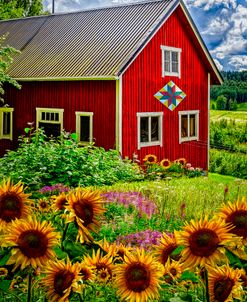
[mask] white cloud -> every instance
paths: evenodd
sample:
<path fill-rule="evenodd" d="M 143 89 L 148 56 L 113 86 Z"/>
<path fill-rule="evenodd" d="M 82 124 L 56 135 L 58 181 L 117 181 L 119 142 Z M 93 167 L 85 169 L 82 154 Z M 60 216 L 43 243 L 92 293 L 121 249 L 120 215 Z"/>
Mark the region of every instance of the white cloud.
<path fill-rule="evenodd" d="M 202 34 L 214 36 L 212 35 L 220 35 L 224 33 L 230 26 L 229 21 L 225 18 L 219 17 L 217 17 L 211 21 L 208 26 L 206 30 L 202 32 Z"/>
<path fill-rule="evenodd" d="M 246 52 L 247 48 L 247 41 L 245 37 L 247 33 L 247 8 L 242 5 L 238 5 L 235 11 L 230 17 L 228 21 L 232 26 L 226 34 L 225 38 L 220 45 L 210 52 L 215 55 L 214 56 L 222 59 L 228 55 L 232 55 L 237 54 L 241 52 Z M 212 21 L 209 25 L 211 28 Z"/>
<path fill-rule="evenodd" d="M 227 8 L 233 7 L 231 8 L 236 8 L 237 4 L 237 0 L 185 0 L 188 6 L 196 7 L 201 8 L 202 6 L 204 10 L 208 10 L 213 8 L 213 7 L 222 5 Z"/>
<path fill-rule="evenodd" d="M 229 64 L 233 66 L 234 67 L 239 71 L 247 70 L 247 55 L 234 55 L 236 56 L 232 56 L 229 61 Z"/>
<path fill-rule="evenodd" d="M 216 59 L 214 59 L 214 61 L 219 71 L 222 71 L 223 69 L 223 67 L 220 62 Z"/>

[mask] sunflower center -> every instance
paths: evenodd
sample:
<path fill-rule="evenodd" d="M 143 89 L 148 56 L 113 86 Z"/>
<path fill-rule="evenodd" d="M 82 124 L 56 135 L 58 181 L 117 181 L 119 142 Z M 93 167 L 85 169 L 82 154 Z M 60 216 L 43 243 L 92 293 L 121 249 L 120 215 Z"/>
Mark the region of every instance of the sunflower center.
<path fill-rule="evenodd" d="M 247 211 L 245 210 L 240 210 L 233 212 L 226 220 L 226 222 L 230 222 L 234 225 L 234 229 L 231 231 L 235 234 L 239 236 L 241 236 L 245 238 L 247 233 Z"/>
<path fill-rule="evenodd" d="M 19 218 L 21 217 L 23 205 L 19 197 L 14 193 L 9 193 L 7 192 L 0 197 L 0 219 L 5 220 L 3 221 L 9 222 L 15 219 L 15 218 Z"/>
<path fill-rule="evenodd" d="M 171 267 L 170 272 L 173 276 L 176 276 L 177 275 L 177 271 L 176 268 L 172 268 Z"/>
<path fill-rule="evenodd" d="M 126 282 L 128 289 L 133 291 L 136 292 L 141 292 L 148 288 L 150 284 L 150 273 L 144 265 L 140 264 L 133 264 L 126 270 L 125 277 Z"/>
<path fill-rule="evenodd" d="M 177 245 L 176 244 L 172 244 L 166 248 L 163 249 L 162 254 L 162 264 L 165 265 L 167 261 L 169 256 L 174 260 L 178 260 L 174 258 L 179 258 L 175 256 L 172 257 L 171 255 L 173 251 L 177 248 Z"/>
<path fill-rule="evenodd" d="M 64 295 L 64 291 L 69 288 L 72 284 L 73 280 L 75 277 L 75 276 L 73 273 L 66 270 L 62 270 L 62 271 L 57 272 L 54 278 L 54 288 L 56 293 L 61 297 Z"/>
<path fill-rule="evenodd" d="M 44 201 L 40 203 L 40 207 L 42 208 L 46 208 L 47 207 L 47 203 Z"/>
<path fill-rule="evenodd" d="M 233 287 L 234 283 L 230 278 L 225 278 L 227 279 L 222 279 L 215 282 L 214 287 L 214 293 L 215 301 L 219 302 L 223 302 L 227 299 L 230 294 Z"/>
<path fill-rule="evenodd" d="M 66 208 L 64 207 L 67 201 L 67 199 L 66 198 L 62 198 L 57 202 L 57 206 L 59 210 L 62 210 Z"/>
<path fill-rule="evenodd" d="M 189 239 L 190 249 L 193 254 L 200 257 L 208 257 L 213 254 L 218 247 L 219 243 L 219 239 L 217 235 L 213 230 L 207 229 L 201 229 L 197 231 L 196 231 L 192 234 L 191 235 Z"/>
<path fill-rule="evenodd" d="M 21 251 L 26 257 L 31 258 L 35 258 L 44 256 L 47 250 L 48 246 L 48 240 L 46 235 L 41 232 L 37 230 L 27 230 L 29 231 L 24 231 L 20 236 L 17 243 Z"/>
<path fill-rule="evenodd" d="M 83 224 L 85 227 L 92 223 L 94 214 L 93 208 L 91 204 L 84 201 L 80 201 L 82 202 L 78 202 L 73 205 L 74 210 L 76 214 L 79 218 L 83 220 L 84 223 Z"/>
<path fill-rule="evenodd" d="M 147 160 L 149 161 L 147 162 L 154 162 L 156 160 L 154 158 L 150 156 L 150 158 L 149 156 Z"/>

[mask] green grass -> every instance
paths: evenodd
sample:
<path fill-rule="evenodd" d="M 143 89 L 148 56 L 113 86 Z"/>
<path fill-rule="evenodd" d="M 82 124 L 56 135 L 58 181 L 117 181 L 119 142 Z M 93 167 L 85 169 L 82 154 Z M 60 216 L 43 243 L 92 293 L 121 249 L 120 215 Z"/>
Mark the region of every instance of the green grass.
<path fill-rule="evenodd" d="M 246 103 L 242 103 L 238 104 L 237 112 L 238 111 L 247 111 L 247 101 Z"/>
<path fill-rule="evenodd" d="M 226 187 L 228 191 L 225 200 L 235 200 L 239 197 L 247 196 L 247 181 L 238 179 L 232 177 L 209 173 L 209 177 L 189 178 L 185 178 L 157 181 L 134 182 L 132 183 L 116 184 L 106 189 L 109 191 L 113 190 L 126 191 L 137 191 L 142 193 L 153 201 L 155 201 L 159 208 L 164 212 L 164 216 L 169 215 L 179 215 L 180 208 L 181 204 L 186 203 L 186 218 L 188 219 L 207 214 L 210 216 L 214 214 L 217 209 L 221 206 L 224 200 L 225 191 Z"/>
<path fill-rule="evenodd" d="M 243 123 L 247 122 L 247 115 L 246 111 L 234 111 L 216 110 L 210 110 L 210 120 L 213 121 L 217 121 L 221 119 L 226 119 L 230 120 L 230 119 L 234 120 L 239 123 Z"/>

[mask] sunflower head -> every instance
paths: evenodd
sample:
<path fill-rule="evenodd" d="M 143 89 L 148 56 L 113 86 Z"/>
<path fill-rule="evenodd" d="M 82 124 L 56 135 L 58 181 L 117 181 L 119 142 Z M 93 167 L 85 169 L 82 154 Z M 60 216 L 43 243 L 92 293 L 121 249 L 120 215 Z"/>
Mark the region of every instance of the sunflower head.
<path fill-rule="evenodd" d="M 25 194 L 24 191 L 23 185 L 20 181 L 16 184 L 13 184 L 9 178 L 8 180 L 4 180 L 0 188 L 0 230 L 4 230 L 8 224 L 12 221 L 16 219 L 27 218 L 29 211 L 29 204 L 31 200 L 29 198 L 30 194 Z"/>
<path fill-rule="evenodd" d="M 23 269 L 30 265 L 34 268 L 40 267 L 46 264 L 47 260 L 48 260 L 56 256 L 53 250 L 53 247 L 58 244 L 59 234 L 57 234 L 51 224 L 45 221 L 41 222 L 36 221 L 35 219 L 33 220 L 29 217 L 27 221 L 25 220 L 16 220 L 7 228 L 7 233 L 4 237 L 6 245 L 13 246 L 12 250 L 12 254 L 7 264 L 15 264 L 14 269 L 16 269 L 19 265 Z"/>
<path fill-rule="evenodd" d="M 170 258 L 177 261 L 180 259 L 181 255 L 179 254 L 173 254 L 173 253 L 178 247 L 177 241 L 175 236 L 173 234 L 171 235 L 170 236 L 164 233 L 163 234 L 160 240 L 160 244 L 157 246 L 156 247 L 156 254 L 158 258 L 159 261 L 165 266 L 166 263 L 169 258 Z"/>
<path fill-rule="evenodd" d="M 96 232 L 100 225 L 97 218 L 105 212 L 101 195 L 100 195 L 99 191 L 84 190 L 78 187 L 75 192 L 71 192 L 68 197 L 69 205 L 65 207 L 69 213 L 67 218 L 67 222 L 77 221 L 78 229 L 78 238 L 82 244 L 85 241 L 92 241 L 93 239 L 90 233 L 90 231 Z"/>
<path fill-rule="evenodd" d="M 124 263 L 117 265 L 115 269 L 116 277 L 116 281 L 118 288 L 118 294 L 122 300 L 137 301 L 146 301 L 151 298 L 153 300 L 159 297 L 160 279 L 163 274 L 163 270 L 162 265 L 155 261 L 151 254 L 145 254 L 144 250 L 137 249 L 135 253 L 127 253 L 124 259 Z"/>
<path fill-rule="evenodd" d="M 192 220 L 189 224 L 187 222 L 183 230 L 178 232 L 176 231 L 174 232 L 177 239 L 178 244 L 185 247 L 182 253 L 182 259 L 185 263 L 183 264 L 189 268 L 199 266 L 205 266 L 205 264 L 210 264 L 214 266 L 217 261 L 222 261 L 222 259 L 226 259 L 224 246 L 235 239 L 233 235 L 229 233 L 230 227 L 224 221 L 220 220 L 210 220 L 206 217 L 197 221 Z"/>
<path fill-rule="evenodd" d="M 212 268 L 213 267 L 208 267 L 208 276 L 209 290 L 210 300 L 213 301 L 225 302 L 229 301 L 233 301 L 234 298 L 241 300 L 241 296 L 242 288 L 241 284 L 239 281 L 241 274 L 240 270 L 236 269 L 236 271 L 227 265 L 223 265 L 225 266 Z"/>
<path fill-rule="evenodd" d="M 171 162 L 169 159 L 164 159 L 160 162 L 160 166 L 164 169 L 166 170 L 166 169 L 170 168 L 172 163 Z"/>
<path fill-rule="evenodd" d="M 166 263 L 164 269 L 164 274 L 165 282 L 169 283 L 173 282 L 177 280 L 181 277 L 183 271 L 183 267 L 181 263 L 176 261 L 170 261 L 170 258 Z"/>
<path fill-rule="evenodd" d="M 45 212 L 49 211 L 50 207 L 49 203 L 48 201 L 44 199 L 40 199 L 38 203 L 38 208 L 39 208 L 41 212 Z"/>
<path fill-rule="evenodd" d="M 179 158 L 173 162 L 175 162 L 175 163 L 179 164 L 184 167 L 185 166 L 187 162 L 185 158 Z"/>
<path fill-rule="evenodd" d="M 6 268 L 2 267 L 0 267 L 0 279 L 2 277 L 6 277 L 8 274 L 8 270 Z"/>
<path fill-rule="evenodd" d="M 83 281 L 92 281 L 95 277 L 94 273 L 93 273 L 91 268 L 89 266 L 85 265 L 82 262 L 80 269 L 80 275 Z"/>
<path fill-rule="evenodd" d="M 64 192 L 63 192 L 57 196 L 54 197 L 53 200 L 52 208 L 56 211 L 61 211 L 65 210 L 65 208 L 68 204 L 68 200 L 67 196 L 68 197 L 66 193 Z"/>
<path fill-rule="evenodd" d="M 80 271 L 81 267 L 79 263 L 71 264 L 68 258 L 66 263 L 61 261 L 57 262 L 49 262 L 45 269 L 43 273 L 46 275 L 42 281 L 43 285 L 47 288 L 47 296 L 50 301 L 69 301 L 68 297 L 72 291 L 78 291 L 80 280 L 81 282 Z"/>
<path fill-rule="evenodd" d="M 146 155 L 143 159 L 143 163 L 144 162 L 147 164 L 153 164 L 157 163 L 157 156 L 156 156 L 152 154 L 150 154 Z"/>
<path fill-rule="evenodd" d="M 218 215 L 220 217 L 224 219 L 226 223 L 230 223 L 233 227 L 231 230 L 232 233 L 243 238 L 243 242 L 246 246 L 247 244 L 247 202 L 245 198 L 242 198 L 242 200 L 238 200 L 232 203 L 230 202 L 222 207 Z"/>

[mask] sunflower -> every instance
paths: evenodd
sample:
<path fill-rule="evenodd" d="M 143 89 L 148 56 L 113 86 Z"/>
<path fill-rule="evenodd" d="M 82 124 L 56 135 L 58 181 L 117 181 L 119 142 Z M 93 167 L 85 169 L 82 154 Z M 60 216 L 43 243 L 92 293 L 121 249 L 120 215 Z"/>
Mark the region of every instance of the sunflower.
<path fill-rule="evenodd" d="M 171 162 L 169 159 L 164 159 L 160 162 L 160 166 L 164 169 L 166 169 L 170 168 L 172 163 Z"/>
<path fill-rule="evenodd" d="M 2 267 L 0 267 L 0 279 L 2 277 L 6 277 L 8 274 L 8 270 L 6 268 Z"/>
<path fill-rule="evenodd" d="M 146 302 L 148 299 L 153 300 L 158 299 L 161 280 L 163 273 L 163 268 L 161 264 L 154 260 L 151 254 L 145 254 L 144 250 L 137 249 L 135 254 L 128 253 L 124 258 L 124 263 L 122 264 L 116 265 L 115 271 L 116 275 L 116 284 L 118 288 L 117 292 L 121 299 L 122 300 L 129 300 L 130 302 L 139 301 Z"/>
<path fill-rule="evenodd" d="M 118 260 L 123 261 L 124 257 L 125 254 L 126 256 L 126 253 L 131 251 L 134 248 L 127 246 L 129 247 L 124 246 L 121 242 L 120 244 L 112 243 L 111 244 L 104 238 L 105 239 L 98 242 L 97 243 L 100 247 L 103 250 L 108 254 L 112 256 L 113 256 L 114 260 Z"/>
<path fill-rule="evenodd" d="M 103 207 L 103 203 L 102 198 L 99 191 L 84 190 L 78 187 L 74 194 L 72 191 L 68 197 L 69 205 L 65 207 L 69 211 L 69 215 L 67 217 L 67 223 L 74 221 L 76 221 L 79 229 L 77 239 L 82 243 L 85 241 L 93 241 L 90 231 L 96 232 L 98 227 L 100 226 L 96 216 L 101 215 L 106 211 Z"/>
<path fill-rule="evenodd" d="M 178 246 L 176 238 L 174 235 L 169 236 L 166 234 L 164 232 L 160 240 L 160 245 L 158 246 L 156 246 L 156 252 L 159 262 L 160 262 L 165 266 L 166 263 L 169 257 L 174 260 L 179 260 L 180 256 L 181 255 L 171 255 Z"/>
<path fill-rule="evenodd" d="M 51 224 L 45 221 L 41 222 L 38 222 L 34 219 L 28 218 L 28 220 L 16 220 L 8 227 L 6 235 L 4 236 L 5 244 L 13 246 L 12 254 L 7 264 L 15 264 L 14 271 L 19 265 L 23 269 L 30 265 L 34 268 L 40 267 L 46 264 L 47 260 L 52 259 L 55 255 L 52 249 L 57 243 L 58 245 L 59 234 L 55 233 L 53 228 Z"/>
<path fill-rule="evenodd" d="M 208 270 L 208 283 L 210 299 L 212 301 L 222 302 L 226 302 L 233 301 L 233 299 L 237 299 L 241 300 L 242 285 L 239 281 L 241 274 L 240 270 L 236 269 L 236 271 L 227 265 L 219 267 L 215 268 L 209 267 Z"/>
<path fill-rule="evenodd" d="M 157 163 L 157 157 L 155 155 L 150 154 L 146 155 L 143 159 L 143 161 L 147 164 L 153 164 Z"/>
<path fill-rule="evenodd" d="M 109 276 L 108 280 L 111 280 L 113 276 L 113 269 L 114 265 L 113 263 L 113 259 L 111 255 L 107 254 L 104 256 L 103 257 L 99 248 L 95 254 L 95 250 L 93 250 L 92 257 L 90 255 L 86 255 L 83 260 L 83 262 L 82 264 L 89 267 L 95 272 L 96 276 L 96 278 L 99 278 L 99 273 L 103 271 L 107 272 L 107 276 Z"/>
<path fill-rule="evenodd" d="M 185 158 L 180 158 L 174 161 L 174 162 L 181 165 L 181 166 L 185 166 L 187 162 Z"/>
<path fill-rule="evenodd" d="M 60 211 L 65 210 L 65 207 L 68 203 L 67 193 L 66 195 L 63 191 L 60 195 L 54 197 L 52 207 L 55 211 Z"/>
<path fill-rule="evenodd" d="M 38 203 L 38 205 L 39 209 L 43 212 L 45 212 L 49 211 L 50 207 L 49 203 L 48 201 L 44 199 L 40 199 Z"/>
<path fill-rule="evenodd" d="M 72 291 L 77 292 L 80 288 L 80 280 L 81 282 L 80 271 L 81 267 L 78 262 L 72 265 L 68 258 L 66 265 L 63 261 L 53 262 L 49 262 L 43 273 L 46 275 L 42 281 L 43 285 L 47 288 L 47 296 L 49 301 L 54 302 L 65 302 L 69 301 L 69 296 Z"/>
<path fill-rule="evenodd" d="M 92 271 L 91 268 L 86 265 L 82 264 L 81 263 L 80 274 L 80 275 L 83 281 L 92 281 L 95 277 L 95 276 Z"/>
<path fill-rule="evenodd" d="M 233 234 L 229 233 L 229 231 L 232 228 L 222 220 L 209 220 L 206 216 L 204 219 L 202 218 L 198 221 L 191 220 L 190 224 L 187 222 L 182 231 L 174 231 L 178 244 L 185 247 L 181 254 L 184 262 L 184 266 L 190 268 L 198 266 L 205 266 L 205 264 L 210 264 L 214 266 L 218 260 L 226 259 L 225 254 L 225 250 L 224 246 L 231 243 L 231 241 L 235 239 Z"/>
<path fill-rule="evenodd" d="M 183 267 L 181 263 L 177 261 L 171 261 L 169 258 L 164 267 L 164 272 L 165 282 L 170 283 L 173 281 L 178 280 L 181 276 L 183 271 Z"/>
<path fill-rule="evenodd" d="M 232 233 L 243 238 L 243 242 L 247 247 L 247 203 L 245 198 L 242 198 L 242 200 L 238 200 L 233 203 L 229 202 L 225 205 L 223 206 L 218 215 L 220 217 L 224 219 L 226 223 L 230 223 L 234 226 L 231 230 L 231 234 Z"/>
<path fill-rule="evenodd" d="M 32 194 L 25 194 L 24 191 L 23 185 L 20 181 L 16 184 L 13 184 L 10 179 L 6 180 L 5 179 L 0 187 L 0 231 L 5 229 L 8 224 L 15 219 L 19 219 L 26 218 L 28 214 L 29 210 L 28 204 L 32 201 L 28 197 Z"/>
<path fill-rule="evenodd" d="M 104 284 L 108 282 L 111 278 L 111 276 L 107 269 L 106 268 L 102 268 L 104 269 L 99 270 L 97 274 L 97 281 L 100 283 L 104 283 Z"/>

